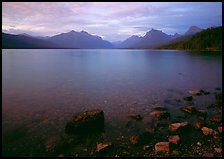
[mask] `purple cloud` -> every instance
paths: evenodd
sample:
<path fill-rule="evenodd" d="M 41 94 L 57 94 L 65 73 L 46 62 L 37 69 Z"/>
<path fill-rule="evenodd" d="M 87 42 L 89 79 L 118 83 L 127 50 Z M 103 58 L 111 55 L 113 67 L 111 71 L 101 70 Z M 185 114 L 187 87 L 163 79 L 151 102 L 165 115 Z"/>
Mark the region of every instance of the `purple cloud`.
<path fill-rule="evenodd" d="M 151 29 L 151 28 L 163 30 L 165 33 L 170 34 L 178 33 L 182 34 L 192 25 L 196 25 L 202 28 L 207 28 L 211 26 L 218 26 L 222 25 L 222 2 L 2 2 L 2 30 L 9 33 L 19 34 L 24 32 L 33 35 L 51 36 L 63 32 L 67 32 L 71 30 L 79 31 L 84 30 L 92 34 L 96 34 L 102 36 L 105 40 L 114 41 L 123 40 L 132 35 L 142 35 Z"/>

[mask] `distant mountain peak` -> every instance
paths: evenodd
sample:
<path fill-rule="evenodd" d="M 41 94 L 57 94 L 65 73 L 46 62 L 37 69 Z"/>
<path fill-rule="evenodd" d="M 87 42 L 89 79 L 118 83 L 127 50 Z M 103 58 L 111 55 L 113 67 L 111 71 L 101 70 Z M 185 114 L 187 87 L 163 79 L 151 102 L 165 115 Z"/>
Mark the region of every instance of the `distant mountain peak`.
<path fill-rule="evenodd" d="M 22 34 L 17 34 L 20 35 L 29 37 L 33 37 L 32 36 L 26 33 L 20 33 Z"/>
<path fill-rule="evenodd" d="M 185 34 L 186 35 L 193 35 L 197 33 L 202 31 L 204 29 L 202 29 L 198 27 L 193 25 L 193 26 L 190 27 Z"/>

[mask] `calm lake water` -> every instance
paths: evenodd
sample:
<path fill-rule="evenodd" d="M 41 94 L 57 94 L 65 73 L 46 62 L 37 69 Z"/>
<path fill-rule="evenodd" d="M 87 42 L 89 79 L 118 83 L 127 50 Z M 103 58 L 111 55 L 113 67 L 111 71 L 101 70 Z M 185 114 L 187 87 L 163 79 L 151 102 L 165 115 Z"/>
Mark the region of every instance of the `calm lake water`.
<path fill-rule="evenodd" d="M 116 126 L 120 123 L 129 121 L 127 116 L 133 114 L 140 114 L 144 116 L 148 114 L 152 107 L 159 106 L 165 106 L 174 111 L 183 103 L 175 102 L 175 99 L 181 99 L 185 96 L 189 96 L 188 90 L 198 90 L 202 89 L 213 93 L 215 88 L 222 88 L 222 58 L 220 54 L 206 53 L 201 54 L 196 52 L 183 51 L 147 50 L 101 50 L 45 49 L 41 50 L 23 49 L 2 49 L 2 114 L 3 138 L 7 136 L 9 132 L 14 131 L 23 127 L 26 136 L 32 136 L 32 139 L 39 138 L 43 140 L 50 135 L 59 133 L 64 131 L 64 126 L 74 113 L 95 108 L 100 108 L 104 110 L 106 123 Z M 205 97 L 197 97 L 195 100 L 196 107 L 202 107 L 213 100 L 213 96 Z M 9 138 L 5 143 L 9 143 L 7 151 L 13 152 L 13 146 L 9 144 L 14 140 Z M 22 138 L 20 142 L 25 142 Z"/>

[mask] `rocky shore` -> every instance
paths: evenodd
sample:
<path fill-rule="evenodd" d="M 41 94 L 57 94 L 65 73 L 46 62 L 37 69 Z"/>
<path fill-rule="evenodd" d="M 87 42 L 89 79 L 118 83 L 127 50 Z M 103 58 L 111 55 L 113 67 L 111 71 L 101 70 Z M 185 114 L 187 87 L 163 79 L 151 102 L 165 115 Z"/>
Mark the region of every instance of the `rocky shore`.
<path fill-rule="evenodd" d="M 222 94 L 221 89 L 216 89 L 214 93 L 203 90 L 189 90 L 189 96 L 185 96 L 178 100 L 185 102 L 185 105 L 180 106 L 176 109 L 180 110 L 181 114 L 174 115 L 170 109 L 164 106 L 153 107 L 150 112 L 146 112 L 147 115 L 135 114 L 127 115 L 128 123 L 113 128 L 104 116 L 104 110 L 98 109 L 89 110 L 72 115 L 74 116 L 65 124 L 64 133 L 56 136 L 53 136 L 43 141 L 40 150 L 36 156 L 53 156 L 64 157 L 69 156 L 80 157 L 88 156 L 97 157 L 101 156 L 108 157 L 172 157 L 222 157 Z M 215 100 L 214 103 L 206 105 L 201 109 L 197 108 L 193 101 L 197 97 L 207 96 L 208 95 L 214 95 Z M 117 133 L 116 135 L 112 134 L 115 132 Z"/>

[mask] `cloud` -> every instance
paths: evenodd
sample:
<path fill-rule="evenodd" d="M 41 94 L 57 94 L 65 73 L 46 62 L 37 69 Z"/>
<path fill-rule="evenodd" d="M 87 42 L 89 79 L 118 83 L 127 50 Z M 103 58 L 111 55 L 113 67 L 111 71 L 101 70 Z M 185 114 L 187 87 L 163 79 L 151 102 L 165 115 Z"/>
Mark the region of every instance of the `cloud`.
<path fill-rule="evenodd" d="M 63 32 L 67 32 L 71 30 L 79 31 L 84 30 L 92 34 L 97 34 L 102 36 L 107 40 L 112 41 L 123 40 L 134 34 L 135 35 L 141 35 L 152 29 L 150 28 L 160 29 L 169 34 L 179 33 L 183 34 L 191 25 L 196 25 L 202 28 L 206 28 L 212 26 L 222 25 L 222 2 L 71 2 L 2 2 L 2 27 L 3 31 L 7 31 L 10 33 L 30 33 L 30 34 L 51 36 Z"/>

